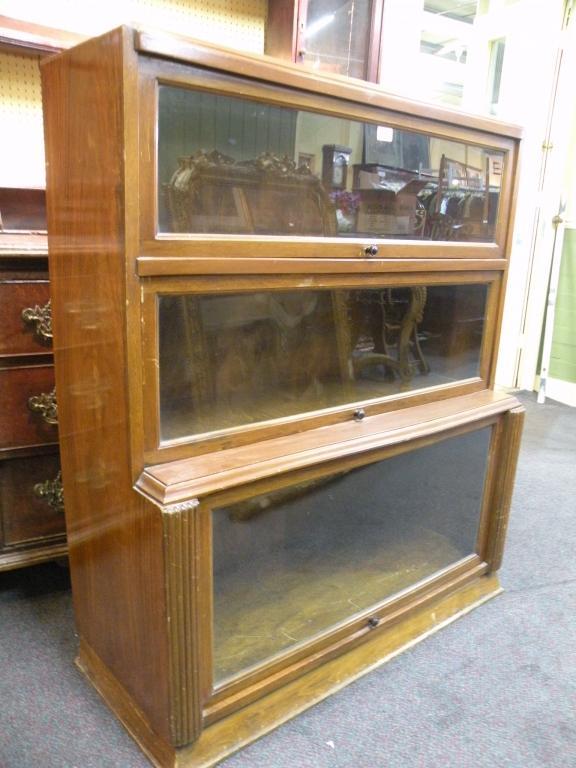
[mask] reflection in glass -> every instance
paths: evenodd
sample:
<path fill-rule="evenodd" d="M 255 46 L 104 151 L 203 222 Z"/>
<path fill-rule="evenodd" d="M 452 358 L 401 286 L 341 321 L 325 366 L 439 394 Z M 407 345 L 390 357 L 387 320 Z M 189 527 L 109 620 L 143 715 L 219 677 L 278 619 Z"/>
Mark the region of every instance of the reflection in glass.
<path fill-rule="evenodd" d="M 294 290 L 209 294 L 163 295 L 159 297 L 161 439 L 167 440 L 245 425 L 452 382 L 478 376 L 487 291 L 485 284 L 327 290 Z"/>
<path fill-rule="evenodd" d="M 503 153 L 385 125 L 371 124 L 222 95 L 161 85 L 159 99 L 158 179 L 159 227 L 161 232 L 326 236 L 364 236 L 401 239 L 493 241 L 503 169 Z"/>
<path fill-rule="evenodd" d="M 316 636 L 447 567 L 475 551 L 491 428 L 485 428 L 363 467 L 308 481 L 213 510 L 214 646 L 214 677 L 218 683 Z"/>
<path fill-rule="evenodd" d="M 362 78 L 366 77 L 366 58 L 369 48 L 369 39 L 372 4 L 369 0 L 341 0 L 337 3 L 332 0 L 309 0 L 306 9 L 306 25 L 303 36 L 304 48 L 301 54 L 301 60 L 307 64 L 324 71 L 333 72 L 351 77 Z"/>

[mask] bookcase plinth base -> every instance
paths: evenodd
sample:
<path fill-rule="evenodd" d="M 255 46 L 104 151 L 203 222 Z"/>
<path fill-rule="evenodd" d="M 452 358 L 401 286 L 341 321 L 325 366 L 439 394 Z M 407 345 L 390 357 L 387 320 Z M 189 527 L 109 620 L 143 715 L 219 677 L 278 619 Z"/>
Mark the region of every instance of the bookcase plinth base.
<path fill-rule="evenodd" d="M 205 729 L 197 741 L 183 748 L 175 749 L 153 733 L 143 716 L 126 691 L 86 643 L 82 639 L 77 664 L 157 768 L 209 768 L 370 671 L 502 592 L 497 575 L 479 576 L 465 586 L 452 593 L 426 605 L 387 629 L 375 632 L 372 638 L 345 654 L 328 662 Z"/>

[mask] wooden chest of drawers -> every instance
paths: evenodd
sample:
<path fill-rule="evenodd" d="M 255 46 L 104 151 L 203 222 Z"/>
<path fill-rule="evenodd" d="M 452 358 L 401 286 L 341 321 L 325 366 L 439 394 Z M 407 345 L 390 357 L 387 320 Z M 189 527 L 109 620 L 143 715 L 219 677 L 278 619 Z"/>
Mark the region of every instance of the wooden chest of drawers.
<path fill-rule="evenodd" d="M 55 396 L 52 351 L 50 298 L 45 234 L 10 228 L 11 220 L 3 215 L 4 229 L 0 229 L 0 387 L 1 397 L 0 420 L 0 571 L 32 564 L 61 556 L 66 553 L 65 530 L 58 446 L 57 408 Z M 3 190 L 0 200 L 18 198 L 30 207 L 26 194 L 35 191 Z M 26 215 L 18 224 L 18 228 L 26 224 Z"/>

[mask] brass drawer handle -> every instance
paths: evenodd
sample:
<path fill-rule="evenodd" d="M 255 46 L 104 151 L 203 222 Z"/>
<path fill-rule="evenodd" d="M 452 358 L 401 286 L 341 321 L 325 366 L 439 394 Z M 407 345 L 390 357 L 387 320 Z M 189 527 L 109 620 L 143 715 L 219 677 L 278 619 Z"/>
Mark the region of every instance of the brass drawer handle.
<path fill-rule="evenodd" d="M 51 341 L 53 337 L 52 326 L 51 299 L 43 306 L 37 305 L 33 307 L 25 308 L 22 312 L 22 318 L 24 322 L 35 325 L 35 333 L 44 341 Z"/>
<path fill-rule="evenodd" d="M 31 411 L 35 413 L 39 413 L 46 423 L 53 425 L 58 425 L 58 407 L 55 388 L 50 392 L 31 396 L 28 400 L 28 406 Z"/>
<path fill-rule="evenodd" d="M 60 470 L 54 479 L 35 484 L 33 488 L 34 494 L 41 499 L 45 499 L 48 505 L 55 511 L 63 511 L 64 507 L 63 488 Z"/>

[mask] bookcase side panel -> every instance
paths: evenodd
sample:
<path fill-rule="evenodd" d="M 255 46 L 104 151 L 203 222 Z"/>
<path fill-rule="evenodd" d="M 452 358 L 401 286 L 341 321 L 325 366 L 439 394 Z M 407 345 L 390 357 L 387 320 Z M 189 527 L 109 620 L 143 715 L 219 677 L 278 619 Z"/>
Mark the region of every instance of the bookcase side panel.
<path fill-rule="evenodd" d="M 162 524 L 159 510 L 138 497 L 131 488 L 130 407 L 127 384 L 126 281 L 124 177 L 128 174 L 124 152 L 124 123 L 133 118 L 124 111 L 124 92 L 132 82 L 125 72 L 137 64 L 125 30 L 120 29 L 80 46 L 43 65 L 43 89 L 48 171 L 48 203 L 50 270 L 53 281 L 54 332 L 67 520 L 76 621 L 83 642 L 124 688 L 157 735 L 169 742 L 170 730 L 166 604 L 163 576 Z"/>

